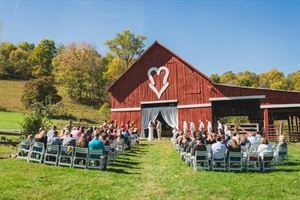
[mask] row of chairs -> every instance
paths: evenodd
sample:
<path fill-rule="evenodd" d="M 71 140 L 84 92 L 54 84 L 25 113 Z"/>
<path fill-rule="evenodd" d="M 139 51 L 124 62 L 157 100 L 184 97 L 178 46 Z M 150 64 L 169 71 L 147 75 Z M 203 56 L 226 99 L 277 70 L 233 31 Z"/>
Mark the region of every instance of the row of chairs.
<path fill-rule="evenodd" d="M 119 140 L 119 142 L 114 141 L 111 146 L 105 146 L 105 150 L 99 149 L 92 149 L 76 147 L 69 146 L 51 145 L 46 146 L 42 143 L 38 142 L 22 141 L 19 146 L 17 157 L 19 159 L 24 159 L 30 162 L 30 161 L 35 162 L 58 166 L 64 166 L 77 168 L 92 169 L 102 169 L 111 162 L 115 160 L 118 155 L 122 153 L 125 148 L 124 139 Z"/>
<path fill-rule="evenodd" d="M 182 160 L 184 160 L 188 165 L 192 166 L 195 170 L 199 169 L 202 170 L 217 170 L 226 171 L 224 170 L 233 171 L 244 171 L 242 170 L 251 171 L 261 171 L 274 170 L 276 165 L 283 164 L 287 164 L 287 148 L 282 148 L 275 157 L 273 152 L 266 152 L 261 158 L 256 151 L 257 151 L 258 145 L 247 145 L 243 146 L 241 152 L 231 152 L 227 155 L 224 153 L 219 153 L 211 154 L 211 145 L 207 144 L 207 151 L 199 151 L 195 152 L 195 156 L 191 156 L 191 154 L 183 151 L 185 150 L 177 144 L 177 141 L 173 140 L 172 141 L 175 147 L 180 154 Z M 273 147 L 277 146 L 274 143 Z"/>

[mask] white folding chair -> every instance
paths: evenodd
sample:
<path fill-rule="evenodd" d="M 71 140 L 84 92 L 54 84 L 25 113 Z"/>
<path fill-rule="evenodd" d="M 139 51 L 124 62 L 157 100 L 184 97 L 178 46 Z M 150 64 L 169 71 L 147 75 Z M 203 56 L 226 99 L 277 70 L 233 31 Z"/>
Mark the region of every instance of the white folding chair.
<path fill-rule="evenodd" d="M 195 156 L 192 156 L 193 169 L 196 170 L 209 170 L 210 168 L 209 163 L 208 152 L 206 151 L 196 151 L 195 154 Z"/>
<path fill-rule="evenodd" d="M 226 169 L 226 158 L 225 153 L 221 152 L 216 152 L 212 154 L 211 166 L 212 170 L 223 171 L 227 170 Z"/>
<path fill-rule="evenodd" d="M 102 149 L 89 149 L 88 155 L 87 168 L 90 169 L 99 169 L 99 170 L 103 169 L 103 162 L 104 158 L 103 151 Z"/>
<path fill-rule="evenodd" d="M 28 158 L 28 162 L 31 161 L 35 162 L 42 163 L 45 151 L 45 147 L 44 143 L 38 142 L 34 142 L 31 147 L 30 150 L 29 156 Z"/>
<path fill-rule="evenodd" d="M 247 165 L 246 170 L 249 171 L 260 171 L 260 163 L 259 156 L 257 152 L 249 152 L 247 156 L 246 167 Z"/>
<path fill-rule="evenodd" d="M 286 148 L 279 148 L 279 151 L 275 153 L 275 157 L 276 165 L 287 164 L 288 162 L 288 149 Z"/>
<path fill-rule="evenodd" d="M 242 171 L 242 153 L 240 152 L 229 152 L 228 159 L 228 171 Z"/>
<path fill-rule="evenodd" d="M 31 144 L 33 144 L 29 141 L 24 140 L 20 142 L 18 150 L 17 157 L 19 159 L 25 159 L 27 160 L 29 156 Z"/>
<path fill-rule="evenodd" d="M 65 166 L 72 167 L 73 162 L 74 148 L 73 146 L 61 146 L 61 148 L 59 158 L 58 166 Z"/>
<path fill-rule="evenodd" d="M 55 167 L 58 163 L 58 160 L 60 152 L 60 146 L 58 145 L 47 145 L 44 158 L 44 163 L 46 164 L 55 165 Z"/>
<path fill-rule="evenodd" d="M 261 163 L 263 172 L 268 171 L 274 170 L 275 169 L 274 164 L 274 153 L 272 152 L 264 152 L 262 157 L 261 158 Z"/>
<path fill-rule="evenodd" d="M 75 168 L 82 168 L 86 169 L 87 167 L 88 152 L 88 148 L 85 148 L 75 147 L 74 154 L 73 165 L 71 165 Z"/>

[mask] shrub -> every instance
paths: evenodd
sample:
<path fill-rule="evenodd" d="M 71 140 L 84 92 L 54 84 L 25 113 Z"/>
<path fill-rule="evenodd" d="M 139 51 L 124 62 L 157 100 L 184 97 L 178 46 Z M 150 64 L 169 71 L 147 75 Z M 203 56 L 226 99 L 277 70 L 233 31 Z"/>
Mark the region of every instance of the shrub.
<path fill-rule="evenodd" d="M 54 86 L 54 82 L 53 78 L 49 77 L 42 77 L 37 79 L 33 79 L 27 82 L 24 87 L 23 94 L 21 98 L 21 100 L 26 109 L 31 108 L 32 108 L 32 105 L 36 103 L 40 103 L 44 106 L 51 104 L 55 104 L 61 101 L 62 97 L 58 95 L 56 87 Z"/>
<path fill-rule="evenodd" d="M 100 121 L 108 120 L 110 119 L 111 109 L 109 103 L 107 103 L 105 102 L 100 108 L 99 112 L 100 116 Z"/>

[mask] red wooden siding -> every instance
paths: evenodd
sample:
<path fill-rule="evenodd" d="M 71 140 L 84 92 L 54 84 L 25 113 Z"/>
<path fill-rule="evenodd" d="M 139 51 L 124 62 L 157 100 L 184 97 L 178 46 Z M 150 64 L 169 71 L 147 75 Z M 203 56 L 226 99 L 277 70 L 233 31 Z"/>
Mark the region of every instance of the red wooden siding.
<path fill-rule="evenodd" d="M 213 85 L 226 96 L 230 97 L 231 96 L 242 96 L 261 95 L 265 95 L 266 97 L 263 101 L 262 99 L 262 104 L 283 104 L 300 103 L 300 92 L 284 91 L 266 89 L 248 88 L 231 86 L 215 84 Z"/>
<path fill-rule="evenodd" d="M 183 121 L 187 121 L 189 127 L 189 122 L 192 121 L 195 123 L 196 127 L 197 130 L 199 126 L 199 120 L 201 119 L 204 123 L 206 127 L 207 125 L 207 124 L 205 120 L 206 118 L 212 121 L 212 113 L 211 108 L 189 108 L 187 109 L 178 109 L 178 117 L 179 129 L 182 130 L 183 125 Z"/>

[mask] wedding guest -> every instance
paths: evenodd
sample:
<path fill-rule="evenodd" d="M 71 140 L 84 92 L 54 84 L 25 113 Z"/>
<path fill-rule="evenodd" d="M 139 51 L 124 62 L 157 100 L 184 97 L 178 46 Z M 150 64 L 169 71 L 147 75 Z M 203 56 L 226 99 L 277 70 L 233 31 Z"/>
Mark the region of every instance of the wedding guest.
<path fill-rule="evenodd" d="M 61 140 L 58 136 L 58 131 L 55 131 L 54 134 L 50 139 L 50 141 L 48 138 L 48 144 L 53 145 L 61 145 Z"/>
<path fill-rule="evenodd" d="M 208 133 L 212 133 L 212 129 L 213 131 L 212 127 L 212 123 L 207 119 L 206 118 L 207 125 L 207 129 Z"/>
<path fill-rule="evenodd" d="M 240 144 L 240 135 L 238 131 L 237 131 L 233 132 L 233 134 L 232 139 L 236 140 L 236 143 L 239 144 Z"/>
<path fill-rule="evenodd" d="M 39 142 L 44 143 L 44 144 L 46 148 L 47 142 L 47 137 L 46 132 L 43 128 L 38 134 L 36 134 L 34 138 L 36 142 Z"/>
<path fill-rule="evenodd" d="M 198 131 L 201 132 L 203 132 L 205 127 L 205 126 L 202 120 L 200 118 L 199 123 L 199 127 Z"/>
<path fill-rule="evenodd" d="M 250 132 L 250 137 L 248 137 L 249 142 L 251 143 L 249 144 L 256 144 L 257 143 L 256 134 L 257 133 L 253 132 L 251 134 Z"/>
<path fill-rule="evenodd" d="M 186 121 L 183 121 L 183 134 L 186 135 L 187 135 L 188 127 L 188 125 Z"/>
<path fill-rule="evenodd" d="M 190 128 L 191 136 L 194 137 L 195 137 L 196 128 L 194 122 L 191 121 L 190 124 Z"/>
<path fill-rule="evenodd" d="M 258 153 L 260 157 L 262 157 L 264 153 L 268 152 L 272 152 L 272 146 L 271 146 L 266 138 L 262 138 L 259 147 L 258 145 L 257 153 Z"/>
<path fill-rule="evenodd" d="M 52 129 L 47 132 L 47 138 L 48 142 L 47 140 L 48 144 L 49 142 L 54 135 L 55 132 L 57 128 L 56 126 L 53 126 Z"/>
<path fill-rule="evenodd" d="M 218 135 L 217 138 L 217 142 L 213 144 L 211 150 L 213 154 L 219 152 L 225 153 L 227 148 L 226 147 L 226 146 L 223 142 L 222 144 L 222 140 L 221 136 Z"/>
<path fill-rule="evenodd" d="M 94 136 L 93 140 L 90 141 L 88 145 L 88 148 L 91 149 L 100 149 L 104 150 L 104 145 L 102 141 L 100 139 L 100 133 L 96 133 Z"/>
<path fill-rule="evenodd" d="M 83 148 L 87 148 L 88 146 L 89 141 L 88 143 L 88 138 L 87 134 L 84 133 L 83 135 L 82 133 L 77 143 L 77 146 Z"/>
<path fill-rule="evenodd" d="M 203 140 L 199 137 L 197 137 L 196 142 L 196 143 L 193 147 L 191 153 L 192 156 L 194 156 L 196 151 L 207 151 L 206 145 L 204 144 Z"/>
<path fill-rule="evenodd" d="M 287 148 L 287 142 L 285 140 L 284 135 L 280 135 L 279 138 L 279 142 L 274 152 L 274 156 L 278 156 L 279 152 L 284 148 Z"/>
<path fill-rule="evenodd" d="M 76 145 L 76 140 L 71 136 L 73 135 L 71 135 L 69 130 L 66 130 L 65 133 L 65 138 L 63 140 L 62 145 L 65 146 L 71 146 L 75 147 Z"/>
<path fill-rule="evenodd" d="M 240 144 L 239 146 L 235 139 L 233 139 L 229 142 L 231 143 L 228 145 L 228 151 L 231 152 L 241 152 L 241 149 Z"/>

